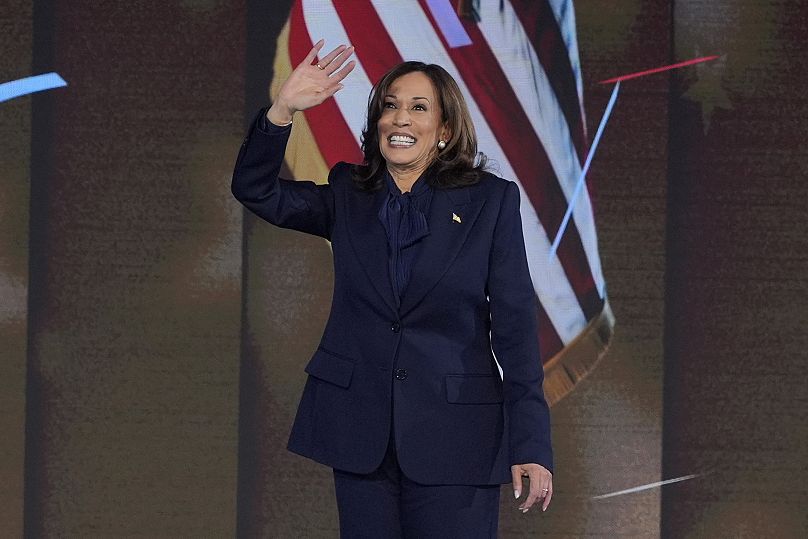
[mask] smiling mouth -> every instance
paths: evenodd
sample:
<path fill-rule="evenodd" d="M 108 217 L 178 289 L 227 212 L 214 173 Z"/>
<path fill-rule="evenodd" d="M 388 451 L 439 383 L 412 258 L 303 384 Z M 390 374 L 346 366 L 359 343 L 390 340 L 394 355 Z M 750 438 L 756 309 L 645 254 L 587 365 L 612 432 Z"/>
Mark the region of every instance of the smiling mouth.
<path fill-rule="evenodd" d="M 394 147 L 406 148 L 414 145 L 417 139 L 406 135 L 391 135 L 388 139 L 389 144 Z"/>

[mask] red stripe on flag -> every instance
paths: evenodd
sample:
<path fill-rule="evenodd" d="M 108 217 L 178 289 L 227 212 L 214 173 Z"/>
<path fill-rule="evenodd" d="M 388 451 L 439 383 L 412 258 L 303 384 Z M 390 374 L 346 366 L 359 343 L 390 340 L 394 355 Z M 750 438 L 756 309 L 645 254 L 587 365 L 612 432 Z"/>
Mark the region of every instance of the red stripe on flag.
<path fill-rule="evenodd" d="M 543 364 L 547 362 L 564 348 L 564 344 L 554 327 L 546 311 L 537 297 L 538 311 L 539 344 L 540 356 Z"/>
<path fill-rule="evenodd" d="M 452 60 L 462 74 L 465 83 L 483 114 L 529 198 L 549 238 L 553 238 L 560 227 L 567 205 L 567 201 L 541 143 L 498 63 L 476 24 L 469 21 L 463 21 L 464 26 L 472 41 L 472 45 L 456 48 L 449 48 L 441 34 L 441 40 Z M 575 292 L 585 316 L 588 321 L 602 311 L 603 302 L 599 296 L 577 228 L 570 222 L 559 246 L 558 255 L 570 284 Z M 437 33 L 440 34 L 430 12 L 425 5 L 425 0 L 419 0 Z"/>
<path fill-rule="evenodd" d="M 363 162 L 363 155 L 360 148 L 343 117 L 334 99 L 330 98 L 320 105 L 307 110 L 304 113 L 321 153 L 329 169 L 340 161 L 359 163 Z M 294 3 L 290 16 L 289 50 L 291 63 L 293 68 L 303 61 L 313 46 L 305 22 L 302 9 L 302 2 L 299 0 Z M 339 44 L 325 44 L 332 48 Z"/>
<path fill-rule="evenodd" d="M 336 9 L 345 30 L 355 48 L 357 57 L 371 82 L 374 86 L 388 70 L 403 61 L 395 45 L 387 32 L 374 7 L 369 0 L 334 0 L 333 4 Z"/>
<path fill-rule="evenodd" d="M 566 119 L 580 163 L 584 163 L 588 149 L 588 145 L 585 139 L 579 99 L 574 72 L 570 63 L 569 54 L 557 21 L 548 0 L 509 0 L 532 44 Z"/>

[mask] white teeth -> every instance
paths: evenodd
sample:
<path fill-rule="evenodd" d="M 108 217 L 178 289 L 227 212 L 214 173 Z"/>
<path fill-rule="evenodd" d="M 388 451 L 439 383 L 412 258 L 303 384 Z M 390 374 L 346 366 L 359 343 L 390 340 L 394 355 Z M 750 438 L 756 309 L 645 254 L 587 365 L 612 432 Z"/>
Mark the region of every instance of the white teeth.
<path fill-rule="evenodd" d="M 404 135 L 392 135 L 389 139 L 391 145 L 404 146 L 412 146 L 415 142 L 415 138 Z"/>

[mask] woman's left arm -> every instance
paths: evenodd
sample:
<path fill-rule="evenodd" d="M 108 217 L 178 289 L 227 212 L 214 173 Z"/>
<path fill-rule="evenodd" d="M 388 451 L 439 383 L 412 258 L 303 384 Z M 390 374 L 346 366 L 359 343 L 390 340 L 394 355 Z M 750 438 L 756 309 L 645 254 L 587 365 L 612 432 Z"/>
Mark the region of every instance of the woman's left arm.
<path fill-rule="evenodd" d="M 520 213 L 520 196 L 518 186 L 510 181 L 505 189 L 495 229 L 489 266 L 488 291 L 491 315 L 491 339 L 493 352 L 502 368 L 505 409 L 509 425 L 511 467 L 515 497 L 522 494 L 522 476 L 530 478 L 530 491 L 525 501 L 519 508 L 525 512 L 537 501 L 543 497 L 543 511 L 548 507 L 552 494 L 552 454 L 549 409 L 542 391 L 543 369 L 540 358 L 537 324 L 538 315 L 537 302 L 528 267 Z"/>

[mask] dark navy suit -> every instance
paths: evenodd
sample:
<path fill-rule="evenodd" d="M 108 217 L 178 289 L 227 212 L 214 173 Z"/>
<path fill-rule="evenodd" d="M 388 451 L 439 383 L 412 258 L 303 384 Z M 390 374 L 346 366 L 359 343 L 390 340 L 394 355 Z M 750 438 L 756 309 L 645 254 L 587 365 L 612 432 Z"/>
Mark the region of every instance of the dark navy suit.
<path fill-rule="evenodd" d="M 428 213 L 429 234 L 423 240 L 398 308 L 390 280 L 387 237 L 377 215 L 388 191 L 363 192 L 355 188 L 347 162 L 332 167 L 327 184 L 277 179 L 290 129 L 265 131 L 259 126 L 264 110 L 257 115 L 237 159 L 232 186 L 233 195 L 255 214 L 275 225 L 321 236 L 332 242 L 335 280 L 332 308 L 320 345 L 304 369 L 309 374 L 288 444 L 290 450 L 336 469 L 365 474 L 376 470 L 385 456 L 392 425 L 398 462 L 405 476 L 424 485 L 496 485 L 510 482 L 512 464 L 537 463 L 552 471 L 548 407 L 542 393 L 543 372 L 540 361 L 537 332 L 537 304 L 528 269 L 519 211 L 518 185 L 487 173 L 472 187 L 435 189 Z M 494 360 L 494 353 L 504 373 L 502 380 Z"/>

